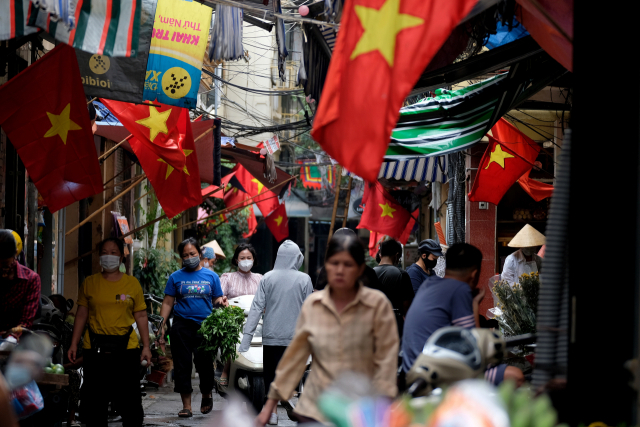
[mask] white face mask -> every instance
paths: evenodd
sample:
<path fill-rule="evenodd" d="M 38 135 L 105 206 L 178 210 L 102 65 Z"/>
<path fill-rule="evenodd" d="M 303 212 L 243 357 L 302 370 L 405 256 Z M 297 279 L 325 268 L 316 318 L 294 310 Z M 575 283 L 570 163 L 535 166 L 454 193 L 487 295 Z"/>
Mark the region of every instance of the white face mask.
<path fill-rule="evenodd" d="M 253 261 L 251 260 L 240 260 L 238 264 L 239 268 L 243 271 L 246 272 L 250 271 L 253 265 Z"/>
<path fill-rule="evenodd" d="M 105 271 L 110 273 L 118 270 L 122 259 L 118 256 L 110 255 L 100 255 L 100 265 Z"/>

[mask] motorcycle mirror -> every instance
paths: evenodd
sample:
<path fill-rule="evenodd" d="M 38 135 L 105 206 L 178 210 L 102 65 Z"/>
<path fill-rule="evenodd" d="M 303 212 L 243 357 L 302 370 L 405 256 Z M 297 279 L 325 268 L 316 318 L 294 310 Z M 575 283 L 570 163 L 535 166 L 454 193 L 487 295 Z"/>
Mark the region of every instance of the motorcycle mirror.
<path fill-rule="evenodd" d="M 53 344 L 51 339 L 47 336 L 34 333 L 30 333 L 22 338 L 10 356 L 5 373 L 5 379 L 10 389 L 13 390 L 24 386 L 42 376 L 43 370 L 51 356 L 53 352 Z"/>

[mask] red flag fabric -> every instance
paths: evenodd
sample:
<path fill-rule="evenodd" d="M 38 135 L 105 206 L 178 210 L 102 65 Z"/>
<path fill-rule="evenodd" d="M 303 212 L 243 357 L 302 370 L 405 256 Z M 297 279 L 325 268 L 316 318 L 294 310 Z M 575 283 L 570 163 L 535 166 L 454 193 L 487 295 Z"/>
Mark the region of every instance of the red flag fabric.
<path fill-rule="evenodd" d="M 233 187 L 226 192 L 223 199 L 225 204 L 226 208 L 245 206 L 249 205 L 253 206 L 251 202 L 248 202 L 243 205 L 238 204 L 242 202 L 250 197 L 248 194 L 238 189 L 238 188 Z"/>
<path fill-rule="evenodd" d="M 75 202 L 102 192 L 103 183 L 81 79 L 74 49 L 68 45 L 60 44 L 42 58 L 0 87 L 0 124 L 19 155 L 36 187 L 52 213 Z"/>
<path fill-rule="evenodd" d="M 369 243 L 368 247 L 370 256 L 375 259 L 376 256 L 378 251 L 380 241 L 385 237 L 383 234 L 375 232 L 370 230 L 370 236 Z"/>
<path fill-rule="evenodd" d="M 492 129 L 493 137 L 489 136 L 490 143 L 481 160 L 476 177 L 469 195 L 469 201 L 486 201 L 497 205 L 506 192 L 523 174 L 531 169 L 539 152 L 540 148 L 537 144 L 504 119 L 500 119 Z"/>
<path fill-rule="evenodd" d="M 102 103 L 115 115 L 122 124 L 138 141 L 137 145 L 154 154 L 156 158 L 160 158 L 177 170 L 182 170 L 186 162 L 186 158 L 180 148 L 180 141 L 181 135 L 178 130 L 177 125 L 183 109 L 164 105 L 160 108 L 144 104 L 134 104 L 111 100 L 101 99 Z"/>
<path fill-rule="evenodd" d="M 248 238 L 252 235 L 257 231 L 258 223 L 254 212 L 253 205 L 250 205 L 248 208 L 249 212 L 249 216 L 247 220 L 248 230 L 248 232 L 242 234 L 244 238 Z"/>
<path fill-rule="evenodd" d="M 378 181 L 373 184 L 368 184 L 365 188 L 365 194 L 362 199 L 367 201 L 360 222 L 357 228 L 363 228 L 387 235 L 393 238 L 400 238 L 403 234 L 411 218 L 409 212 L 397 203 Z"/>
<path fill-rule="evenodd" d="M 289 233 L 288 218 L 286 212 L 285 205 L 286 204 L 282 203 L 273 211 L 268 215 L 265 219 L 267 226 L 277 241 L 280 242 L 288 237 Z"/>
<path fill-rule="evenodd" d="M 529 177 L 530 169 L 523 176 L 518 179 L 518 182 L 523 189 L 536 201 L 538 202 L 544 199 L 552 196 L 554 188 L 552 185 L 540 182 Z"/>
<path fill-rule="evenodd" d="M 228 186 L 231 179 L 235 174 L 235 172 L 231 172 L 222 178 L 220 187 L 214 185 L 210 185 L 207 187 L 201 190 L 201 192 L 203 199 L 210 197 L 221 199 L 224 199 L 224 194 L 225 196 L 224 190 L 217 190 L 220 188 L 225 188 Z"/>
<path fill-rule="evenodd" d="M 177 107 L 171 107 L 163 105 L 160 109 L 161 112 L 168 112 L 173 109 L 179 112 L 178 119 L 173 125 L 170 132 L 176 138 L 178 147 L 185 159 L 185 165 L 180 169 L 175 168 L 161 156 L 149 148 L 149 144 L 134 137 L 129 140 L 131 146 L 156 193 L 159 202 L 168 217 L 172 218 L 185 210 L 198 205 L 202 202 L 200 176 L 198 163 L 188 110 Z M 155 107 L 145 106 L 148 110 L 155 109 Z M 168 114 L 175 115 L 172 111 Z"/>
<path fill-rule="evenodd" d="M 247 171 L 239 162 L 234 169 L 236 177 L 249 196 L 251 197 L 259 195 L 259 197 L 255 197 L 251 202 L 256 204 L 265 218 L 272 212 L 279 207 L 280 204 L 277 195 L 264 186 L 261 182 Z"/>
<path fill-rule="evenodd" d="M 408 242 L 411 232 L 416 222 L 416 218 L 418 217 L 419 213 L 419 208 L 413 212 L 411 217 L 408 222 L 402 234 L 398 240 L 404 245 Z"/>
<path fill-rule="evenodd" d="M 350 0 L 345 2 L 341 26 L 314 122 L 312 136 L 328 154 L 350 171 L 370 182 L 376 181 L 390 139 L 391 133 L 397 122 L 401 106 L 423 71 L 457 25 L 471 10 L 478 0 Z"/>

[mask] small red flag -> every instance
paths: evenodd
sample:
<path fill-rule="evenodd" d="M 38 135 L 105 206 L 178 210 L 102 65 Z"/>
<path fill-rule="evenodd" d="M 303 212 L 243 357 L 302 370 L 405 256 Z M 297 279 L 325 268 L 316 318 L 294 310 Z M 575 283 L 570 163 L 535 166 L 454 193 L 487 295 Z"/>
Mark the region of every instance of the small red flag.
<path fill-rule="evenodd" d="M 345 2 L 341 26 L 314 122 L 312 136 L 327 153 L 350 171 L 370 182 L 376 180 L 403 102 L 414 86 L 423 71 L 460 21 L 471 11 L 477 0 L 350 0 Z"/>
<path fill-rule="evenodd" d="M 74 49 L 66 44 L 60 44 L 38 61 L 0 87 L 0 124 L 14 147 L 50 211 L 54 212 L 75 202 L 103 191 L 103 183 L 79 69 Z"/>
<path fill-rule="evenodd" d="M 272 212 L 279 207 L 280 203 L 276 194 L 266 188 L 265 185 L 247 171 L 240 163 L 232 170 L 236 172 L 235 176 L 250 197 L 259 196 L 252 199 L 251 203 L 257 204 L 260 211 L 265 218 Z"/>
<path fill-rule="evenodd" d="M 411 217 L 408 222 L 407 225 L 404 230 L 403 233 L 398 240 L 404 245 L 408 242 L 411 233 L 413 229 L 416 222 L 416 218 L 418 217 L 419 213 L 419 208 L 413 212 Z"/>
<path fill-rule="evenodd" d="M 253 209 L 253 205 L 252 205 L 248 207 L 249 215 L 247 222 L 248 228 L 248 232 L 244 233 L 243 234 L 243 238 L 248 238 L 256 232 L 257 230 L 258 223 Z"/>
<path fill-rule="evenodd" d="M 248 202 L 242 205 L 238 204 L 248 199 L 250 196 L 246 193 L 237 188 L 233 187 L 226 192 L 223 199 L 226 207 L 229 208 L 238 208 L 242 206 L 252 205 L 252 203 Z"/>
<path fill-rule="evenodd" d="M 154 150 L 150 149 L 149 144 L 134 137 L 129 140 L 131 146 L 156 193 L 159 202 L 168 217 L 172 218 L 185 210 L 198 205 L 202 203 L 200 176 L 194 141 L 192 133 L 188 110 L 177 107 L 171 107 L 163 105 L 159 110 L 164 113 L 170 110 L 177 110 L 179 114 L 178 119 L 174 122 L 170 132 L 176 139 L 178 148 L 185 160 L 184 166 L 179 169 L 174 167 Z M 149 109 L 156 107 L 144 106 Z M 171 115 L 176 114 L 172 111 Z"/>
<path fill-rule="evenodd" d="M 523 176 L 518 179 L 518 182 L 523 189 L 536 201 L 538 202 L 544 199 L 552 196 L 554 188 L 553 185 L 547 184 L 530 178 L 529 175 L 530 171 L 527 171 Z"/>
<path fill-rule="evenodd" d="M 540 148 L 537 144 L 504 119 L 500 119 L 492 129 L 493 137 L 489 136 L 490 143 L 481 160 L 478 168 L 478 172 L 469 195 L 469 201 L 486 201 L 497 205 L 506 192 L 520 177 L 531 169 L 539 152 Z"/>
<path fill-rule="evenodd" d="M 109 110 L 138 141 L 138 146 L 153 153 L 157 158 L 161 158 L 175 169 L 182 170 L 186 162 L 185 156 L 180 149 L 180 138 L 184 136 L 179 133 L 177 125 L 182 109 L 165 105 L 158 108 L 154 106 L 143 104 L 134 104 L 111 100 L 101 99 L 101 101 Z"/>
<path fill-rule="evenodd" d="M 272 212 L 265 219 L 267 226 L 273 235 L 275 239 L 279 242 L 287 238 L 289 234 L 288 218 L 286 212 L 285 205 L 286 204 L 282 203 Z"/>
<path fill-rule="evenodd" d="M 210 185 L 207 187 L 201 190 L 201 192 L 203 199 L 210 197 L 221 199 L 224 199 L 225 193 L 220 188 L 224 189 L 228 186 L 231 179 L 235 174 L 235 172 L 228 173 L 226 176 L 222 177 L 220 187 L 214 185 Z"/>
<path fill-rule="evenodd" d="M 400 238 L 403 234 L 411 218 L 409 212 L 397 203 L 378 181 L 373 184 L 368 184 L 365 188 L 365 193 L 362 200 L 367 200 L 360 223 L 357 227 L 375 231 L 394 238 Z"/>
<path fill-rule="evenodd" d="M 370 236 L 369 243 L 368 247 L 370 256 L 375 259 L 376 256 L 379 248 L 379 244 L 381 240 L 385 237 L 383 234 L 375 232 L 370 230 Z"/>

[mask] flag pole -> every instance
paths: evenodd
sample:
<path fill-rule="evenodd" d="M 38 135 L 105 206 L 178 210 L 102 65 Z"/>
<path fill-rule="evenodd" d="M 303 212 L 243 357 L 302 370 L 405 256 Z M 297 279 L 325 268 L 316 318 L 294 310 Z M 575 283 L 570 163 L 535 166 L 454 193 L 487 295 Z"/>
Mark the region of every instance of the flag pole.
<path fill-rule="evenodd" d="M 146 174 L 142 174 L 139 179 L 124 190 L 111 200 L 106 203 L 100 208 L 86 218 L 77 225 L 67 232 L 66 232 L 65 236 L 67 236 L 79 228 L 90 220 L 98 214 L 100 213 L 113 203 L 125 195 L 146 178 Z"/>
<path fill-rule="evenodd" d="M 133 136 L 131 133 L 129 136 L 118 143 L 113 147 L 107 151 L 102 155 L 98 158 L 99 161 L 105 158 L 111 153 L 121 146 L 124 142 L 129 140 L 129 139 L 133 137 Z"/>

